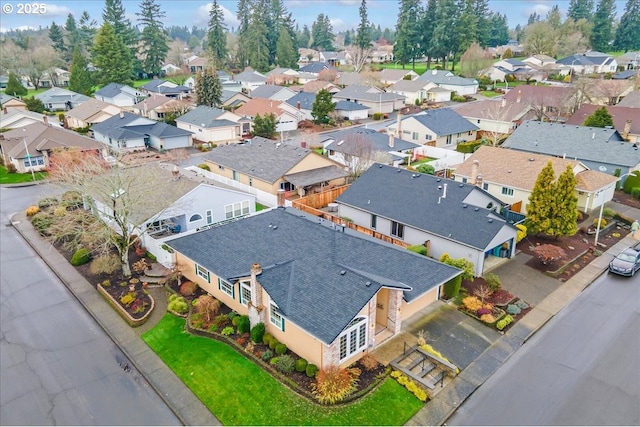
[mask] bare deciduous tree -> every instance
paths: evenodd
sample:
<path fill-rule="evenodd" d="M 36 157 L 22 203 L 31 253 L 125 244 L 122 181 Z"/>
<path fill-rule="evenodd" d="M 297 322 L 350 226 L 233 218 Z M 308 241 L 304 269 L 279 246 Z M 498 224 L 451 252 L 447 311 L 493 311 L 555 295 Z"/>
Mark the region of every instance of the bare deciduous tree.
<path fill-rule="evenodd" d="M 375 150 L 371 141 L 361 135 L 353 134 L 348 136 L 343 140 L 335 142 L 340 148 L 340 152 L 348 169 L 350 177 L 352 180 L 357 178 L 373 164 L 378 163 L 388 164 L 391 159 L 391 155 L 387 152 Z M 393 150 L 390 146 L 389 151 Z"/>
<path fill-rule="evenodd" d="M 354 68 L 354 72 L 358 73 L 362 71 L 366 64 L 368 63 L 370 54 L 374 51 L 374 47 L 363 48 L 353 45 L 347 50 L 351 57 Z"/>
<path fill-rule="evenodd" d="M 487 49 L 483 49 L 478 43 L 472 43 L 466 51 L 462 55 L 460 61 L 460 66 L 461 74 L 469 78 L 476 78 L 481 70 L 485 69 L 493 63 L 493 56 Z"/>

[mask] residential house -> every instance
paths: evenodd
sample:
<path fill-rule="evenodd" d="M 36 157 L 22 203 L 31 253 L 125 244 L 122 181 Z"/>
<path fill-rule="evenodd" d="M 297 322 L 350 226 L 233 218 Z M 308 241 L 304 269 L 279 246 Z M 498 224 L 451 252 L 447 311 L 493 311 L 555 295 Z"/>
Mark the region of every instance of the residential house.
<path fill-rule="evenodd" d="M 328 63 L 324 62 L 312 62 L 305 65 L 299 69 L 299 73 L 309 73 L 317 77 L 322 71 L 327 70 L 331 70 L 336 72 L 340 71 L 332 65 Z"/>
<path fill-rule="evenodd" d="M 637 145 L 625 142 L 623 138 L 617 130 L 613 129 L 546 123 L 535 121 L 527 121 L 517 128 L 503 144 L 503 147 L 531 153 L 535 153 L 578 160 L 590 169 L 613 175 L 623 176 L 631 171 L 640 169 L 640 152 Z"/>
<path fill-rule="evenodd" d="M 7 86 L 9 78 L 8 75 L 6 75 L 2 74 L 1 76 L 0 74 L 0 89 L 4 90 Z"/>
<path fill-rule="evenodd" d="M 622 107 L 640 108 L 640 90 L 636 90 L 631 92 L 623 98 L 622 99 L 617 105 L 617 106 Z"/>
<path fill-rule="evenodd" d="M 348 229 L 341 231 L 293 208 L 276 208 L 211 229 L 177 238 L 166 243 L 176 252 L 177 266 L 183 275 L 236 312 L 249 316 L 251 327 L 262 322 L 269 333 L 301 357 L 323 369 L 333 366 L 348 366 L 380 345 L 387 338 L 399 334 L 404 320 L 438 299 L 444 283 L 461 274 L 460 270 L 379 240 L 369 238 Z"/>
<path fill-rule="evenodd" d="M 170 81 L 159 79 L 154 79 L 140 87 L 143 93 L 150 95 L 156 94 L 174 98 L 182 99 L 187 96 L 192 92 L 192 88 L 177 84 Z"/>
<path fill-rule="evenodd" d="M 389 92 L 404 96 L 406 105 L 418 105 L 427 100 L 427 91 L 426 86 L 434 84 L 415 80 L 400 80 L 392 85 L 386 90 Z"/>
<path fill-rule="evenodd" d="M 612 117 L 613 121 L 613 126 L 624 139 L 633 143 L 640 143 L 640 111 L 634 108 L 616 105 L 614 106 L 606 106 L 604 107 Z M 598 109 L 603 107 L 599 105 L 587 104 L 583 104 L 566 122 L 567 125 L 583 125 L 586 119 L 594 113 Z"/>
<path fill-rule="evenodd" d="M 315 93 L 300 92 L 287 100 L 281 107 L 287 111 L 295 115 L 299 122 L 303 120 L 313 120 L 313 116 L 311 114 L 316 95 Z"/>
<path fill-rule="evenodd" d="M 320 80 L 314 80 L 309 82 L 308 82 L 301 86 L 297 87 L 292 87 L 293 90 L 297 92 L 304 92 L 313 93 L 317 94 L 320 90 L 324 89 L 331 93 L 332 95 L 342 90 L 337 86 L 332 83 Z"/>
<path fill-rule="evenodd" d="M 474 124 L 470 122 L 454 110 L 450 108 L 441 108 L 437 109 L 427 110 L 406 117 L 399 115 L 396 122 L 388 126 L 387 132 L 392 134 L 401 139 L 405 139 L 418 144 L 455 150 L 458 143 L 462 142 L 473 141 L 477 139 L 476 133 L 479 128 Z"/>
<path fill-rule="evenodd" d="M 535 80 L 538 81 L 543 80 L 547 77 L 546 73 L 538 71 L 525 62 L 510 58 L 512 59 L 502 59 L 480 73 L 495 81 L 504 81 L 508 76 L 512 76 L 515 81 Z"/>
<path fill-rule="evenodd" d="M 329 158 L 347 167 L 354 175 L 358 175 L 375 163 L 379 163 L 398 166 L 411 157 L 412 151 L 420 145 L 397 138 L 392 134 L 385 134 L 372 129 L 359 127 L 323 134 L 323 149 Z"/>
<path fill-rule="evenodd" d="M 494 49 L 489 49 L 494 53 L 494 57 L 498 57 L 502 58 L 507 50 L 511 51 L 513 57 L 519 57 L 524 56 L 525 52 L 525 47 L 521 44 L 519 44 L 517 40 L 509 40 L 506 45 L 498 46 Z"/>
<path fill-rule="evenodd" d="M 298 126 L 298 120 L 297 115 L 285 109 L 281 108 L 283 102 L 274 100 L 266 99 L 254 98 L 241 106 L 234 111 L 238 115 L 249 118 L 253 121 L 257 115 L 263 117 L 269 114 L 273 114 L 276 120 L 276 132 L 281 133 L 296 130 Z"/>
<path fill-rule="evenodd" d="M 132 107 L 147 96 L 141 91 L 120 83 L 109 83 L 94 93 L 94 98 L 100 101 L 122 107 Z"/>
<path fill-rule="evenodd" d="M 452 91 L 443 87 L 437 86 L 434 82 L 430 82 L 425 86 L 426 92 L 426 101 L 428 102 L 435 103 L 446 102 L 450 101 L 454 91 Z"/>
<path fill-rule="evenodd" d="M 221 107 L 233 111 L 245 103 L 252 99 L 251 97 L 241 92 L 232 91 L 223 89 L 222 94 L 220 99 L 221 103 Z"/>
<path fill-rule="evenodd" d="M 178 74 L 184 71 L 179 67 L 171 63 L 167 63 L 161 67 L 161 75 L 164 76 Z"/>
<path fill-rule="evenodd" d="M 0 105 L 2 109 L 7 109 L 9 108 L 26 110 L 26 103 L 22 100 L 4 93 L 3 91 L 0 95 Z"/>
<path fill-rule="evenodd" d="M 343 65 L 347 65 L 348 61 L 347 59 L 346 52 L 342 51 L 343 52 L 327 51 L 320 51 L 319 54 L 320 59 L 319 62 L 323 62 L 333 67 L 337 67 Z"/>
<path fill-rule="evenodd" d="M 276 84 L 266 84 L 255 88 L 251 93 L 251 98 L 257 99 L 255 98 L 266 99 L 276 101 L 285 101 L 293 96 L 297 93 L 287 87 L 275 85 Z"/>
<path fill-rule="evenodd" d="M 452 107 L 454 111 L 478 127 L 477 136 L 478 139 L 485 137 L 495 142 L 497 142 L 505 136 L 509 134 L 524 121 L 534 119 L 535 115 L 530 105 L 525 103 L 509 102 L 505 98 L 501 99 L 491 99 L 474 102 L 464 103 Z"/>
<path fill-rule="evenodd" d="M 613 75 L 612 78 L 614 80 L 631 80 L 638 79 L 640 75 L 640 70 L 636 69 L 630 69 L 632 70 L 627 70 L 619 72 Z"/>
<path fill-rule="evenodd" d="M 416 80 L 435 83 L 437 86 L 454 91 L 460 96 L 477 94 L 479 84 L 477 80 L 460 77 L 455 75 L 449 71 L 443 70 L 427 70 L 426 72 L 419 76 Z"/>
<path fill-rule="evenodd" d="M 104 146 L 92 139 L 71 131 L 41 123 L 33 123 L 23 127 L 7 131 L 0 135 L 0 151 L 5 165 L 10 163 L 14 165 L 19 173 L 42 171 L 49 168 L 57 150 L 73 148 L 98 154 Z"/>
<path fill-rule="evenodd" d="M 90 99 L 89 97 L 69 90 L 57 87 L 54 87 L 46 91 L 35 95 L 35 98 L 41 100 L 45 108 L 50 111 L 65 111 L 73 108 Z"/>
<path fill-rule="evenodd" d="M 165 150 L 192 146 L 192 136 L 193 132 L 181 129 L 171 125 L 146 118 L 126 112 L 121 113 L 105 120 L 91 127 L 95 139 L 116 152 L 129 151 L 151 148 L 158 150 Z"/>
<path fill-rule="evenodd" d="M 398 82 L 403 80 L 408 81 L 412 81 L 419 77 L 419 76 L 415 71 L 411 70 L 397 69 L 386 68 L 379 71 L 378 78 L 381 83 L 385 85 L 392 85 Z"/>
<path fill-rule="evenodd" d="M 304 85 L 305 84 L 314 81 L 318 79 L 318 75 L 314 73 L 306 72 L 299 72 L 298 76 L 297 77 L 298 84 Z"/>
<path fill-rule="evenodd" d="M 240 142 L 242 135 L 250 133 L 250 123 L 246 122 L 246 128 L 243 128 L 242 117 L 232 112 L 216 108 L 204 106 L 199 106 L 176 119 L 176 125 L 179 129 L 183 129 L 194 133 L 193 138 L 202 142 L 220 144 Z"/>
<path fill-rule="evenodd" d="M 349 101 L 341 100 L 336 103 L 334 111 L 336 115 L 350 121 L 356 121 L 368 118 L 368 114 L 369 108 L 361 104 L 355 102 Z"/>
<path fill-rule="evenodd" d="M 575 194 L 577 198 L 577 208 L 587 214 L 596 211 L 605 203 L 612 200 L 618 178 L 598 171 L 588 169 L 585 165 L 576 160 L 487 146 L 481 146 L 463 163 L 455 168 L 455 180 L 461 182 L 479 186 L 516 212 L 526 213 L 529 199 L 538 177 L 544 168 L 551 162 L 553 167 L 556 180 L 569 166 L 573 170 L 576 180 Z"/>
<path fill-rule="evenodd" d="M 254 136 L 250 144 L 219 146 L 204 156 L 205 163 L 209 165 L 211 173 L 266 192 L 273 195 L 277 195 L 279 190 L 294 192 L 301 196 L 305 195 L 307 191 L 329 185 L 342 185 L 347 174 L 342 165 L 310 150 Z"/>
<path fill-rule="evenodd" d="M 343 100 L 356 102 L 369 108 L 369 115 L 376 113 L 387 114 L 405 107 L 405 97 L 399 94 L 387 92 L 376 87 L 372 87 L 352 85 L 344 88 L 339 92 L 333 95 L 333 100 L 338 101 Z"/>
<path fill-rule="evenodd" d="M 521 85 L 509 90 L 503 97 L 508 103 L 523 103 L 530 106 L 534 112 L 536 120 L 540 120 L 556 122 L 562 122 L 572 115 L 575 110 L 580 107 L 583 97 L 579 96 L 575 88 L 570 86 L 547 86 Z"/>
<path fill-rule="evenodd" d="M 526 64 L 533 69 L 545 74 L 544 78 L 546 79 L 550 74 L 566 75 L 571 72 L 571 68 L 556 62 L 556 59 L 550 56 L 542 54 L 537 54 L 527 57 L 521 61 Z"/>
<path fill-rule="evenodd" d="M 230 75 L 226 71 L 220 70 L 216 70 L 216 73 L 224 90 L 233 90 L 237 92 L 241 91 L 239 82 L 234 81 Z M 191 76 L 186 79 L 182 85 L 194 90 L 196 85 L 196 80 L 195 76 Z"/>
<path fill-rule="evenodd" d="M 298 62 L 299 66 L 303 66 L 311 62 L 319 61 L 320 56 L 318 51 L 313 49 L 307 48 L 298 48 L 298 52 L 299 56 Z"/>
<path fill-rule="evenodd" d="M 557 63 L 570 67 L 572 70 L 572 74 L 596 74 L 613 73 L 617 71 L 618 64 L 616 59 L 609 55 L 599 52 L 592 51 L 581 54 L 576 54 L 557 60 Z"/>
<path fill-rule="evenodd" d="M 193 104 L 185 100 L 155 94 L 148 97 L 136 104 L 132 106 L 134 114 L 154 120 L 161 121 L 165 119 L 167 114 L 173 113 L 179 115 L 181 115 L 193 108 Z"/>
<path fill-rule="evenodd" d="M 3 108 L 0 112 L 0 129 L 16 129 L 24 127 L 34 123 L 42 123 L 60 128 L 61 126 L 58 120 L 50 117 L 41 113 L 33 112 L 25 109 L 8 107 L 9 108 Z"/>
<path fill-rule="evenodd" d="M 207 59 L 203 57 L 197 57 L 190 59 L 186 66 L 189 68 L 189 73 L 195 74 L 199 72 L 203 72 L 204 70 L 207 66 Z"/>
<path fill-rule="evenodd" d="M 620 79 L 597 79 L 599 80 L 594 80 L 587 85 L 581 93 L 586 102 L 593 104 L 604 105 L 614 105 L 618 104 L 620 100 L 633 91 L 634 82 L 630 80 Z"/>
<path fill-rule="evenodd" d="M 40 87 L 44 88 L 63 87 L 69 87 L 70 71 L 55 67 L 53 70 L 44 72 L 39 82 Z"/>
<path fill-rule="evenodd" d="M 290 68 L 277 67 L 272 70 L 266 73 L 267 80 L 267 84 L 274 85 L 291 85 L 297 83 L 297 79 L 299 72 Z"/>
<path fill-rule="evenodd" d="M 374 63 L 384 63 L 393 62 L 395 58 L 393 52 L 393 45 L 385 44 L 376 44 L 369 54 L 368 56 L 369 62 Z"/>
<path fill-rule="evenodd" d="M 617 64 L 625 70 L 637 70 L 640 66 L 640 51 L 630 51 L 616 57 Z"/>
<path fill-rule="evenodd" d="M 335 83 L 341 87 L 347 87 L 345 86 L 355 85 L 370 86 L 374 85 L 374 81 L 369 81 L 370 79 L 366 76 L 360 73 L 352 72 L 342 72 L 336 79 Z"/>
<path fill-rule="evenodd" d="M 500 201 L 478 187 L 376 163 L 366 171 L 344 192 L 335 200 L 338 205 L 338 216 L 351 218 L 358 226 L 370 229 L 412 245 L 425 245 L 431 258 L 438 259 L 446 253 L 453 258 L 464 258 L 473 263 L 475 276 L 482 276 L 486 268 L 497 264 L 500 258 L 511 258 L 515 255 L 516 239 L 516 229 L 495 211 L 501 207 Z"/>
<path fill-rule="evenodd" d="M 120 113 L 121 108 L 115 105 L 101 101 L 97 99 L 91 99 L 70 110 L 65 115 L 66 127 L 73 129 L 86 128 L 92 126 Z"/>
<path fill-rule="evenodd" d="M 234 76 L 234 80 L 240 83 L 241 91 L 251 96 L 252 91 L 258 87 L 266 84 L 267 77 L 263 74 L 249 68 L 244 71 Z"/>

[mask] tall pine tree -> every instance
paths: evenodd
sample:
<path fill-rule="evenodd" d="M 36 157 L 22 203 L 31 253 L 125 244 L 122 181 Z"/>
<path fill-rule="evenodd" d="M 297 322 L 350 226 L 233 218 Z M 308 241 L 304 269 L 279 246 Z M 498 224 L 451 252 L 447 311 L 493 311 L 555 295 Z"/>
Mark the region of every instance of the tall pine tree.
<path fill-rule="evenodd" d="M 526 208 L 526 214 L 525 225 L 529 234 L 533 234 L 546 233 L 551 224 L 551 216 L 553 200 L 553 194 L 555 190 L 554 182 L 555 178 L 552 162 L 548 163 L 539 174 L 529 197 L 529 203 Z"/>
<path fill-rule="evenodd" d="M 226 27 L 224 23 L 224 19 L 222 7 L 218 4 L 217 0 L 213 0 L 209 14 L 209 18 L 207 34 L 207 53 L 209 54 L 211 62 L 216 69 L 221 69 L 227 64 L 228 58 L 228 52 L 226 42 Z"/>
<path fill-rule="evenodd" d="M 628 0 L 625 6 L 625 10 L 621 18 L 615 35 L 614 48 L 617 50 L 623 50 L 626 52 L 630 50 L 636 50 L 640 49 L 640 0 Z"/>
<path fill-rule="evenodd" d="M 159 76 L 161 71 L 162 66 L 169 50 L 168 41 L 168 35 L 163 25 L 162 20 L 165 16 L 165 12 L 160 9 L 160 5 L 154 0 L 142 0 L 140 7 L 141 11 L 137 14 L 138 20 L 144 27 L 140 35 L 140 53 L 143 70 L 149 75 L 154 76 Z"/>
<path fill-rule="evenodd" d="M 104 85 L 111 83 L 131 84 L 133 75 L 133 62 L 130 51 L 125 45 L 122 39 L 116 35 L 113 28 L 110 24 L 105 22 L 97 33 L 93 47 L 93 63 L 98 70 L 98 83 Z"/>
<path fill-rule="evenodd" d="M 79 46 L 74 47 L 72 62 L 70 70 L 69 90 L 89 96 L 91 95 L 93 85 L 91 73 L 87 69 L 88 62 Z"/>
<path fill-rule="evenodd" d="M 360 22 L 356 32 L 355 43 L 354 41 L 355 46 L 363 50 L 369 48 L 371 44 L 371 35 L 367 11 L 366 0 L 362 0 L 359 10 Z"/>
<path fill-rule="evenodd" d="M 110 24 L 113 27 L 115 34 L 121 38 L 125 45 L 131 49 L 135 49 L 137 42 L 137 35 L 130 21 L 126 16 L 126 12 L 121 0 L 105 0 L 105 4 L 102 15 L 103 21 Z"/>
<path fill-rule="evenodd" d="M 4 92 L 9 95 L 16 97 L 21 97 L 27 95 L 28 91 L 26 87 L 23 86 L 18 77 L 14 72 L 10 72 L 8 78 L 7 85 Z"/>
<path fill-rule="evenodd" d="M 283 22 L 280 30 L 276 48 L 276 65 L 285 68 L 297 68 L 298 55 L 297 50 L 295 47 L 294 41 L 290 33 Z"/>
<path fill-rule="evenodd" d="M 322 13 L 317 16 L 317 20 L 313 22 L 311 32 L 312 41 L 311 42 L 311 47 L 321 51 L 333 51 L 333 44 L 334 40 L 333 29 L 328 16 L 327 16 Z"/>
<path fill-rule="evenodd" d="M 615 7 L 614 0 L 599 0 L 594 17 L 593 27 L 590 39 L 592 48 L 595 50 L 605 52 L 610 50 L 610 44 L 613 38 L 613 24 L 615 17 Z"/>
<path fill-rule="evenodd" d="M 215 69 L 209 67 L 196 75 L 195 84 L 195 88 L 196 102 L 198 105 L 202 105 L 210 107 L 217 107 L 221 104 L 222 88 L 220 80 Z"/>
<path fill-rule="evenodd" d="M 554 237 L 575 235 L 578 229 L 577 224 L 578 215 L 577 198 L 575 194 L 576 180 L 572 167 L 569 164 L 566 169 L 558 178 L 555 184 L 552 198 L 551 211 L 551 218 L 549 228 L 545 233 Z"/>
<path fill-rule="evenodd" d="M 49 37 L 52 43 L 53 48 L 62 55 L 66 52 L 67 48 L 64 41 L 64 35 L 61 26 L 57 25 L 54 20 L 51 25 L 49 29 Z"/>
<path fill-rule="evenodd" d="M 419 24 L 421 19 L 422 12 L 419 0 L 401 0 L 398 18 L 396 25 L 396 41 L 393 50 L 394 59 L 398 60 L 402 64 L 404 70 L 405 64 L 411 63 L 413 68 L 415 68 L 415 58 L 422 55 L 421 42 L 423 38 L 420 32 L 421 29 Z"/>
<path fill-rule="evenodd" d="M 266 4 L 264 0 L 258 0 L 253 6 L 251 14 L 249 26 L 247 30 L 247 37 L 245 47 L 249 65 L 256 70 L 264 72 L 269 69 L 270 62 L 269 41 L 268 37 L 267 16 L 269 12 Z"/>
<path fill-rule="evenodd" d="M 577 22 L 581 19 L 585 19 L 588 21 L 590 21 L 592 17 L 594 4 L 592 0 L 570 0 L 569 7 L 567 13 L 567 17 Z"/>

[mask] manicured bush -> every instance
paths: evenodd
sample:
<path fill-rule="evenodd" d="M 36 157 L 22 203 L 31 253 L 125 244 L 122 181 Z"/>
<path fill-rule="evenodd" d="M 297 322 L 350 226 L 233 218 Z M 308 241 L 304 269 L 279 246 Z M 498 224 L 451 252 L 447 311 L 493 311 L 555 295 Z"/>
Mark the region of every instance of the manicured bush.
<path fill-rule="evenodd" d="M 421 388 L 414 382 L 400 371 L 395 370 L 391 372 L 390 376 L 395 379 L 399 384 L 403 386 L 412 393 L 420 400 L 424 402 L 427 400 L 427 395 L 425 390 Z"/>
<path fill-rule="evenodd" d="M 265 327 L 264 323 L 260 322 L 253 327 L 250 332 L 251 338 L 254 343 L 261 343 L 263 342 L 263 338 L 265 334 Z"/>
<path fill-rule="evenodd" d="M 286 344 L 282 343 L 278 343 L 275 347 L 275 350 L 276 354 L 281 355 L 285 354 L 287 350 L 287 348 Z"/>
<path fill-rule="evenodd" d="M 236 326 L 239 334 L 243 334 L 249 332 L 250 330 L 250 320 L 248 315 L 243 315 L 235 318 L 234 317 L 234 322 L 237 318 Z"/>
<path fill-rule="evenodd" d="M 42 209 L 44 209 L 53 205 L 57 204 L 58 202 L 57 198 L 54 198 L 48 197 L 43 199 L 42 199 L 38 202 L 38 206 Z"/>
<path fill-rule="evenodd" d="M 206 164 L 202 163 L 204 164 L 199 164 L 198 167 L 204 170 L 209 171 L 210 171 L 210 167 Z"/>
<path fill-rule="evenodd" d="M 600 220 L 600 225 L 599 227 L 602 228 L 606 226 L 607 224 L 607 223 L 606 219 L 602 218 L 601 219 L 597 218 L 593 220 L 593 227 L 598 227 L 598 220 L 599 222 Z"/>
<path fill-rule="evenodd" d="M 494 273 L 489 273 L 485 278 L 485 280 L 490 289 L 494 292 L 500 290 L 502 287 L 501 282 L 498 275 Z"/>
<path fill-rule="evenodd" d="M 481 308 L 477 310 L 477 315 L 480 316 L 487 314 L 491 314 L 491 310 L 485 308 Z"/>
<path fill-rule="evenodd" d="M 289 355 L 282 355 L 277 358 L 278 359 L 275 365 L 276 369 L 284 373 L 289 374 L 293 372 L 295 368 L 295 361 L 293 357 Z"/>
<path fill-rule="evenodd" d="M 616 211 L 608 207 L 605 207 L 603 210 L 603 216 L 608 218 L 612 218 L 615 216 L 616 212 Z"/>
<path fill-rule="evenodd" d="M 197 288 L 197 284 L 193 282 L 189 281 L 184 281 L 180 286 L 180 287 L 179 291 L 182 296 L 189 296 L 194 295 Z"/>
<path fill-rule="evenodd" d="M 230 321 L 233 322 L 233 319 L 239 315 L 237 312 L 233 311 L 231 311 L 228 315 Z"/>
<path fill-rule="evenodd" d="M 640 199 L 640 187 L 633 187 L 631 190 L 631 194 L 632 198 L 636 199 Z"/>
<path fill-rule="evenodd" d="M 84 264 L 88 263 L 91 259 L 91 253 L 88 249 L 81 247 L 73 254 L 70 261 L 71 265 L 76 266 L 84 265 Z"/>
<path fill-rule="evenodd" d="M 483 307 L 482 303 L 479 298 L 478 298 L 474 296 L 470 296 L 463 298 L 462 303 L 465 310 L 472 313 L 477 313 L 477 311 Z"/>
<path fill-rule="evenodd" d="M 530 306 L 525 301 L 518 299 L 514 304 L 517 306 L 522 310 L 528 309 Z"/>
<path fill-rule="evenodd" d="M 276 338 L 272 338 L 268 344 L 270 349 L 275 351 L 276 347 L 279 343 L 279 342 Z"/>
<path fill-rule="evenodd" d="M 513 322 L 513 317 L 510 315 L 506 315 L 506 316 L 499 320 L 496 324 L 497 329 L 502 330 L 511 323 Z"/>
<path fill-rule="evenodd" d="M 480 319 L 482 322 L 490 324 L 495 322 L 495 317 L 491 314 L 484 314 L 480 316 Z"/>
<path fill-rule="evenodd" d="M 219 328 L 223 328 L 229 325 L 230 321 L 229 320 L 229 316 L 225 314 L 220 314 L 214 318 L 213 324 L 217 325 Z"/>
<path fill-rule="evenodd" d="M 303 358 L 302 358 L 295 360 L 295 370 L 298 372 L 305 372 L 308 364 L 307 360 Z"/>
<path fill-rule="evenodd" d="M 623 191 L 628 194 L 630 194 L 633 188 L 635 188 L 640 187 L 640 171 L 634 171 L 626 177 L 623 187 Z"/>
<path fill-rule="evenodd" d="M 269 333 L 265 333 L 263 337 L 262 342 L 264 344 L 269 345 L 269 344 L 272 338 L 273 340 L 273 335 Z"/>
<path fill-rule="evenodd" d="M 448 281 L 444 285 L 444 293 L 447 298 L 453 298 L 457 296 L 461 287 L 462 279 L 460 275 Z"/>
<path fill-rule="evenodd" d="M 89 269 L 90 273 L 94 275 L 105 274 L 113 274 L 121 268 L 121 262 L 119 256 L 115 254 L 108 254 L 99 256 L 92 260 Z"/>
<path fill-rule="evenodd" d="M 311 378 L 315 377 L 318 372 L 318 367 L 314 364 L 308 364 L 305 370 L 306 375 Z"/>
<path fill-rule="evenodd" d="M 273 357 L 273 353 L 269 348 L 262 353 L 261 359 L 266 362 L 267 361 L 268 361 Z"/>
<path fill-rule="evenodd" d="M 184 314 L 188 312 L 189 308 L 188 309 L 188 304 L 185 298 L 180 296 L 176 294 L 171 295 L 168 305 L 169 310 L 180 314 Z"/>
<path fill-rule="evenodd" d="M 456 151 L 463 153 L 472 153 L 476 151 L 478 147 L 482 145 L 483 144 L 482 139 L 478 141 L 464 142 L 458 143 L 456 147 Z M 460 102 L 465 102 L 463 101 L 457 101 Z"/>
<path fill-rule="evenodd" d="M 511 315 L 516 315 L 520 314 L 521 310 L 522 309 L 518 306 L 514 304 L 509 304 L 506 309 L 507 313 Z"/>
<path fill-rule="evenodd" d="M 517 243 L 524 239 L 527 235 L 527 227 L 523 224 L 516 224 L 517 233 L 516 242 Z"/>
<path fill-rule="evenodd" d="M 346 370 L 337 366 L 329 366 L 319 371 L 316 377 L 316 383 L 312 385 L 313 393 L 320 403 L 327 404 L 334 404 L 343 401 L 353 393 L 356 389 L 357 379 Z"/>
<path fill-rule="evenodd" d="M 376 112 L 372 115 L 373 120 L 379 120 L 383 117 L 382 113 Z"/>
<path fill-rule="evenodd" d="M 225 336 L 229 336 L 233 334 L 234 334 L 235 331 L 233 327 L 231 326 L 226 326 L 221 332 L 221 334 Z"/>
<path fill-rule="evenodd" d="M 368 353 L 360 359 L 360 361 L 365 369 L 365 370 L 370 371 L 377 369 L 379 365 L 379 361 L 372 354 Z"/>
<path fill-rule="evenodd" d="M 83 206 L 83 201 L 82 196 L 79 192 L 75 191 L 66 191 L 61 197 L 61 205 L 66 207 L 71 210 L 79 208 Z"/>
<path fill-rule="evenodd" d="M 35 215 L 40 212 L 40 208 L 37 206 L 29 206 L 26 210 L 26 215 L 29 217 L 31 217 Z"/>
<path fill-rule="evenodd" d="M 408 246 L 407 249 L 413 252 L 417 253 L 421 255 L 427 256 L 428 255 L 427 248 L 423 245 L 410 245 L 412 246 Z"/>

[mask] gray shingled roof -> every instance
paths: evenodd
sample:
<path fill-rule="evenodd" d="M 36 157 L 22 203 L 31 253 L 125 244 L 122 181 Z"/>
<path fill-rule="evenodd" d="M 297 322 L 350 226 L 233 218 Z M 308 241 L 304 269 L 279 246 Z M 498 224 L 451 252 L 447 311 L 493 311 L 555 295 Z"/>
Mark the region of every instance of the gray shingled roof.
<path fill-rule="evenodd" d="M 319 155 L 307 149 L 303 149 L 296 146 L 284 144 L 268 140 L 262 140 L 254 138 L 251 144 L 234 144 L 219 146 L 204 156 L 205 159 L 217 164 L 257 178 L 270 183 L 274 183 L 282 177 L 305 157 L 311 155 Z"/>
<path fill-rule="evenodd" d="M 469 246 L 481 250 L 486 250 L 493 239 L 504 227 L 512 227 L 491 210 L 474 206 L 468 200 L 471 193 L 484 191 L 475 186 L 379 164 L 374 164 L 355 181 L 336 201 L 401 223 Z M 442 197 L 446 183 L 446 197 Z M 502 204 L 496 199 L 496 205 Z"/>
<path fill-rule="evenodd" d="M 480 129 L 478 127 L 450 108 L 441 108 L 439 109 L 427 110 L 404 118 L 403 121 L 413 118 L 434 132 L 439 136 L 448 135 L 459 133 L 467 132 Z"/>
<path fill-rule="evenodd" d="M 123 111 L 122 117 L 118 115 L 113 116 L 100 123 L 94 125 L 90 128 L 95 132 L 115 139 L 123 139 L 138 138 L 142 135 L 151 135 L 164 138 L 169 137 L 187 135 L 191 135 L 192 132 L 175 127 L 162 122 L 156 122 L 152 120 L 143 118 L 137 115 Z M 131 124 L 137 120 L 141 120 L 143 124 L 135 125 Z"/>
<path fill-rule="evenodd" d="M 135 93 L 135 89 L 129 87 L 123 84 L 115 83 L 110 83 L 95 92 L 94 96 L 96 95 L 109 98 L 113 98 L 121 93 L 124 93 L 130 96 L 134 97 L 133 93 Z M 131 89 L 129 90 L 122 90 L 124 89 Z"/>
<path fill-rule="evenodd" d="M 358 127 L 325 134 L 326 138 L 331 138 L 335 140 L 326 147 L 327 150 L 333 150 L 341 153 L 358 155 L 363 153 L 360 144 L 364 141 L 370 142 L 372 151 L 381 151 L 385 152 L 396 151 L 405 151 L 421 147 L 421 145 L 394 137 L 394 147 L 389 147 L 389 135 L 372 129 Z"/>
<path fill-rule="evenodd" d="M 181 116 L 176 119 L 178 121 L 208 128 L 215 127 L 219 116 L 223 115 L 226 111 L 218 108 L 209 107 L 201 105 Z"/>
<path fill-rule="evenodd" d="M 423 74 L 419 76 L 416 80 L 428 82 L 432 82 L 439 85 L 444 84 L 462 86 L 470 86 L 478 84 L 477 80 L 465 78 L 457 76 L 452 73 L 448 71 L 440 70 L 426 70 Z"/>
<path fill-rule="evenodd" d="M 381 102 L 394 101 L 400 99 L 404 100 L 405 96 L 390 92 L 379 91 L 369 86 L 355 85 L 351 85 L 346 87 L 334 95 L 334 98 L 341 98 L 353 101 L 366 100 L 372 102 Z"/>
<path fill-rule="evenodd" d="M 629 167 L 633 167 L 640 163 L 640 151 L 633 144 L 623 141 L 622 137 L 615 129 L 597 128 L 583 126 L 546 123 L 535 121 L 527 121 L 517 128 L 502 145 L 507 148 L 562 157 L 575 158 L 582 161 L 588 161 Z"/>
<path fill-rule="evenodd" d="M 283 89 L 287 89 L 283 86 L 275 85 L 270 85 L 267 84 L 259 86 L 251 91 L 251 98 L 261 98 L 268 99 L 282 91 Z"/>
<path fill-rule="evenodd" d="M 338 166 L 331 165 L 325 167 L 308 170 L 286 175 L 285 174 L 285 179 L 297 187 L 301 187 L 328 182 L 333 180 L 347 177 L 349 174 L 345 169 Z"/>
<path fill-rule="evenodd" d="M 352 101 L 341 100 L 336 102 L 335 110 L 351 111 L 368 110 L 368 107 L 367 107 L 363 105 Z"/>
<path fill-rule="evenodd" d="M 298 101 L 300 104 L 300 108 L 306 110 L 312 110 L 316 95 L 315 93 L 304 92 L 300 92 L 295 95 L 287 100 L 286 99 L 286 103 L 292 106 L 297 108 Z"/>
<path fill-rule="evenodd" d="M 277 208 L 218 227 L 168 241 L 168 245 L 226 281 L 233 282 L 238 278 L 249 276 L 251 264 L 258 262 L 264 270 L 257 279 L 286 318 L 326 344 L 331 344 L 357 314 L 374 296 L 383 285 L 404 290 L 404 300 L 411 301 L 460 273 L 457 269 L 399 247 L 365 237 L 348 229 L 344 232 L 329 227 L 327 220 L 321 225 L 316 217 L 310 217 L 294 209 Z"/>

